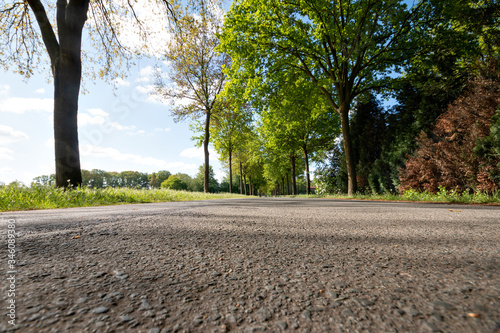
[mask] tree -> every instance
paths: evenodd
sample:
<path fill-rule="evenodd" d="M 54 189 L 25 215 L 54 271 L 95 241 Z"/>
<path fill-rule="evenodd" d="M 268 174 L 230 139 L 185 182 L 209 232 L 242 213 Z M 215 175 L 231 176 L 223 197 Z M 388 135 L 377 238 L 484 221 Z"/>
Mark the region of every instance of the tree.
<path fill-rule="evenodd" d="M 230 55 L 233 62 L 239 62 L 230 76 L 238 76 L 237 71 L 243 71 L 247 77 L 259 77 L 272 78 L 274 74 L 292 67 L 302 70 L 316 85 L 325 96 L 341 118 L 345 157 L 348 171 L 349 196 L 356 192 L 356 173 L 349 124 L 349 112 L 351 104 L 355 99 L 372 90 L 387 87 L 390 79 L 390 74 L 399 68 L 409 56 L 411 38 L 408 36 L 414 24 L 418 7 L 409 12 L 401 0 L 341 0 L 337 1 L 315 0 L 271 0 L 263 2 L 256 0 L 241 0 L 234 3 L 226 18 L 221 39 L 221 49 Z"/>
<path fill-rule="evenodd" d="M 161 183 L 161 188 L 164 188 L 174 190 L 187 190 L 188 186 L 188 184 L 180 179 L 178 176 L 172 175 L 169 178 Z"/>
<path fill-rule="evenodd" d="M 178 177 L 180 180 L 186 184 L 187 184 L 187 190 L 190 191 L 196 191 L 193 184 L 193 181 L 192 177 L 187 174 L 183 173 L 178 173 L 174 175 L 174 176 Z"/>
<path fill-rule="evenodd" d="M 288 73 L 284 81 L 275 86 L 273 91 L 267 99 L 268 110 L 262 113 L 263 130 L 266 134 L 266 144 L 277 149 L 288 149 L 291 164 L 292 180 L 292 194 L 296 194 L 295 160 L 297 154 L 302 154 L 304 159 L 306 180 L 306 194 L 310 194 L 311 183 L 310 178 L 309 164 L 310 156 L 320 149 L 330 145 L 333 140 L 340 135 L 340 125 L 338 117 L 335 113 L 330 112 L 328 103 L 316 87 L 299 72 L 300 73 Z"/>
<path fill-rule="evenodd" d="M 53 174 L 49 175 L 45 175 L 39 176 L 34 178 L 32 182 L 32 186 L 34 184 L 40 186 L 47 186 L 51 187 L 55 185 L 55 175 Z"/>
<path fill-rule="evenodd" d="M 122 172 L 121 172 L 117 175 L 119 179 L 120 185 L 121 187 L 138 188 L 148 188 L 149 184 L 149 176 L 145 173 L 143 173 L 135 171 L 124 171 Z"/>
<path fill-rule="evenodd" d="M 217 113 L 211 126 L 212 135 L 214 146 L 222 161 L 226 161 L 229 169 L 229 178 L 228 182 L 229 188 L 229 193 L 233 193 L 233 153 L 237 150 L 244 144 L 246 135 L 251 131 L 250 124 L 252 120 L 252 116 L 248 105 L 244 103 L 237 103 L 235 98 L 230 99 L 226 99 Z"/>
<path fill-rule="evenodd" d="M 351 132 L 353 136 L 353 147 L 355 154 L 355 158 L 358 188 L 365 191 L 372 187 L 372 193 L 380 191 L 373 189 L 373 182 L 370 177 L 374 162 L 380 157 L 383 144 L 385 139 L 386 127 L 386 121 L 385 114 L 379 101 L 372 94 L 367 101 L 359 101 L 353 109 L 354 114 L 351 120 Z"/>
<path fill-rule="evenodd" d="M 100 57 L 105 66 L 101 73 L 113 75 L 113 60 L 117 55 L 127 58 L 131 56 L 120 41 L 118 33 L 119 29 L 116 17 L 138 19 L 130 0 L 124 6 L 113 2 L 82 0 L 59 0 L 54 4 L 48 4 L 38 0 L 27 0 L 25 1 L 5 1 L 0 6 L 0 66 L 7 68 L 14 63 L 19 74 L 29 77 L 40 60 L 40 48 L 45 48 L 50 60 L 50 65 L 54 86 L 54 123 L 56 187 L 73 187 L 82 184 L 77 123 L 78 103 L 82 73 L 82 40 L 84 27 L 89 15 L 91 16 L 90 36 L 101 49 Z M 47 9 L 56 8 L 55 18 L 51 21 Z M 164 0 L 168 10 L 172 10 L 171 4 Z"/>
<path fill-rule="evenodd" d="M 413 156 L 409 158 L 405 166 L 400 172 L 401 184 L 399 191 L 403 193 L 411 188 L 436 193 L 440 187 L 461 191 L 468 190 L 482 190 L 491 193 L 500 188 L 500 181 L 498 171 L 498 164 L 500 164 L 500 155 L 494 153 L 496 149 L 492 149 L 493 154 L 488 154 L 482 149 L 484 140 L 491 140 L 495 135 L 495 131 L 490 132 L 490 124 L 495 120 L 494 116 L 499 108 L 500 98 L 500 83 L 483 79 L 475 80 L 466 94 L 455 101 L 438 120 L 429 136 L 423 131 L 416 141 L 419 145 Z"/>
<path fill-rule="evenodd" d="M 82 186 L 86 186 L 90 188 L 103 188 L 107 185 L 107 181 L 109 177 L 109 175 L 106 171 L 97 169 L 94 169 L 90 171 L 84 170 L 82 170 Z"/>
<path fill-rule="evenodd" d="M 209 162 L 210 122 L 214 112 L 216 112 L 224 82 L 225 76 L 222 70 L 223 66 L 228 63 L 228 57 L 223 54 L 218 54 L 215 49 L 219 43 L 217 35 L 221 26 L 221 20 L 216 3 L 212 1 L 205 2 L 200 0 L 197 12 L 187 8 L 180 14 L 176 25 L 170 26 L 171 39 L 168 45 L 164 58 L 170 65 L 171 74 L 169 82 L 165 82 L 159 73 L 158 76 L 155 94 L 172 103 L 173 107 L 172 112 L 175 122 L 190 117 L 196 120 L 203 118 L 204 129 L 203 144 L 205 160 L 204 185 L 204 191 L 209 193 Z"/>
<path fill-rule="evenodd" d="M 193 190 L 199 192 L 200 192 L 204 191 L 205 183 L 204 179 L 205 171 L 205 167 L 206 166 L 202 165 L 199 167 L 199 171 L 198 173 L 193 179 Z M 209 187 L 209 192 L 214 193 L 218 192 L 218 189 L 219 185 L 215 177 L 215 174 L 211 165 L 209 168 L 209 179 L 208 183 Z M 207 192 L 205 191 L 205 193 L 209 193 Z"/>
<path fill-rule="evenodd" d="M 447 106 L 464 93 L 468 81 L 481 73 L 486 77 L 495 77 L 494 63 L 498 57 L 498 40 L 500 25 L 498 21 L 499 5 L 497 1 L 463 1 L 433 0 L 424 2 L 425 19 L 420 25 L 419 51 L 410 61 L 400 82 L 396 95 L 397 104 L 387 111 L 387 131 L 380 158 L 374 163 L 369 179 L 372 191 L 382 192 L 387 191 L 396 192 L 399 185 L 399 169 L 405 166 L 407 157 L 412 154 L 416 147 L 416 139 L 422 131 L 429 133 L 442 113 L 446 110 Z"/>
<path fill-rule="evenodd" d="M 162 170 L 156 173 L 152 173 L 150 176 L 150 180 L 149 183 L 152 188 L 160 188 L 161 184 L 171 176 L 171 174 L 169 171 L 165 170 Z"/>

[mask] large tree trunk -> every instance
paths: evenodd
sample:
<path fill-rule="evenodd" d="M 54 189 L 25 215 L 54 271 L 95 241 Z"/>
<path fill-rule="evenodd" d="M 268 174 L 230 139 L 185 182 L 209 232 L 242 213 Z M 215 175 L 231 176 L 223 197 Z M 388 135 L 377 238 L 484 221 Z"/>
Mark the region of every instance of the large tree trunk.
<path fill-rule="evenodd" d="M 230 147 L 229 152 L 229 193 L 232 193 L 232 150 Z"/>
<path fill-rule="evenodd" d="M 52 71 L 54 79 L 54 131 L 55 151 L 56 187 L 75 187 L 81 185 L 82 181 L 80 162 L 77 118 L 79 93 L 82 73 L 81 54 L 82 31 L 86 20 L 89 0 L 73 1 L 68 4 L 64 1 L 57 1 L 57 25 L 59 40 L 58 44 L 52 29 L 47 23 L 44 11 L 39 2 L 33 1 L 28 2 L 35 13 L 41 29 L 45 45 L 51 59 Z"/>
<path fill-rule="evenodd" d="M 82 182 L 79 152 L 78 129 L 77 125 L 78 103 L 80 81 L 81 69 L 73 61 L 73 59 L 61 59 L 61 64 L 55 68 L 54 83 L 54 128 L 56 179 L 56 187 L 78 187 Z"/>
<path fill-rule="evenodd" d="M 297 195 L 296 175 L 296 169 L 295 162 L 296 158 L 295 153 L 292 153 L 290 157 L 291 163 L 291 168 L 292 186 L 292 195 Z"/>
<path fill-rule="evenodd" d="M 204 193 L 208 193 L 209 191 L 209 152 L 208 147 L 209 149 L 210 131 L 209 132 L 210 124 L 210 119 L 211 113 L 208 109 L 206 113 L 205 129 L 204 142 L 203 141 L 204 149 L 205 166 L 204 173 Z"/>
<path fill-rule="evenodd" d="M 308 155 L 307 146 L 304 144 L 303 148 L 305 161 L 306 175 L 306 194 L 309 195 L 310 195 L 310 175 L 309 166 Z"/>
<path fill-rule="evenodd" d="M 346 160 L 348 177 L 348 196 L 351 196 L 355 194 L 357 190 L 356 169 L 354 161 L 351 136 L 350 134 L 349 119 L 348 112 L 349 114 L 349 103 L 345 103 L 341 104 L 340 108 L 340 112 L 342 131 L 343 137 L 344 151 Z"/>

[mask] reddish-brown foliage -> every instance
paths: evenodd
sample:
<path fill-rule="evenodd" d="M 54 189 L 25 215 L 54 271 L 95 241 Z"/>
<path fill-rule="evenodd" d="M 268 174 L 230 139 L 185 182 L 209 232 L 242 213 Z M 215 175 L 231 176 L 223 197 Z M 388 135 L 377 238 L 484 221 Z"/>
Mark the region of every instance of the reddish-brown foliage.
<path fill-rule="evenodd" d="M 436 193 L 441 186 L 449 190 L 454 189 L 461 191 L 469 189 L 491 192 L 499 189 L 499 184 L 491 179 L 491 172 L 497 166 L 492 161 L 476 155 L 473 150 L 477 143 L 478 139 L 489 135 L 491 119 L 499 105 L 499 83 L 484 79 L 476 79 L 471 83 L 467 93 L 448 106 L 447 111 L 441 115 L 429 136 L 423 131 L 417 139 L 419 147 L 408 159 L 405 167 L 400 170 L 400 178 L 401 184 L 398 190 L 402 193 L 410 189 L 423 190 Z"/>

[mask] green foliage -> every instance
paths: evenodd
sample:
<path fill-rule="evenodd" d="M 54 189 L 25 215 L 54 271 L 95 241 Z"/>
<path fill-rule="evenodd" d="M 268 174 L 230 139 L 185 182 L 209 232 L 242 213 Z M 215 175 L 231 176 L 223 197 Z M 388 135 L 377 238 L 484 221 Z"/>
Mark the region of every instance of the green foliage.
<path fill-rule="evenodd" d="M 255 92 L 263 85 L 271 87 L 278 86 L 290 73 L 298 70 L 307 76 L 330 105 L 340 116 L 344 140 L 346 163 L 349 177 L 349 193 L 355 192 L 356 186 L 355 165 L 353 160 L 349 127 L 349 112 L 352 102 L 363 97 L 370 91 L 389 87 L 392 80 L 391 74 L 399 69 L 416 49 L 411 33 L 421 5 L 408 10 L 401 0 L 359 1 L 340 0 L 336 1 L 317 0 L 295 1 L 273 0 L 268 1 L 250 0 L 240 0 L 235 2 L 226 16 L 220 48 L 231 56 L 233 63 L 228 73 L 232 82 L 246 87 L 244 97 L 248 99 L 256 99 L 256 103 L 261 103 Z M 273 97 L 269 93 L 266 98 Z"/>
<path fill-rule="evenodd" d="M 160 172 L 150 174 L 149 177 L 149 184 L 151 188 L 160 188 L 161 184 L 168 179 L 171 175 L 170 171 L 164 170 L 158 171 Z"/>
<path fill-rule="evenodd" d="M 199 167 L 199 170 L 197 174 L 193 179 L 193 190 L 195 191 L 202 192 L 204 189 L 204 180 L 205 166 L 204 164 Z M 215 177 L 215 174 L 212 166 L 209 166 L 209 192 L 211 193 L 215 193 L 219 192 L 219 185 Z"/>
<path fill-rule="evenodd" d="M 317 168 L 315 173 L 316 193 L 322 195 L 347 193 L 347 169 L 344 156 L 343 155 L 343 149 L 340 142 L 333 147 L 333 148 L 325 150 L 317 156 Z"/>
<path fill-rule="evenodd" d="M 351 131 L 353 138 L 354 159 L 356 164 L 356 172 L 359 192 L 368 192 L 379 193 L 380 189 L 377 183 L 371 174 L 376 160 L 380 158 L 381 153 L 386 133 L 386 118 L 385 113 L 379 101 L 372 94 L 367 101 L 357 103 L 354 109 L 354 114 L 351 118 Z"/>
<path fill-rule="evenodd" d="M 438 202 L 472 204 L 500 204 L 500 193 L 496 192 L 490 195 L 484 192 L 479 191 L 475 192 L 467 191 L 462 192 L 454 190 L 447 190 L 443 187 L 439 187 L 439 191 L 437 193 L 433 193 L 425 191 L 418 191 L 411 189 L 405 192 L 401 197 L 402 200 L 409 201 Z"/>
<path fill-rule="evenodd" d="M 487 136 L 478 140 L 477 144 L 474 149 L 474 153 L 478 156 L 484 158 L 489 164 L 497 162 L 496 167 L 495 173 L 491 176 L 497 181 L 495 182 L 500 183 L 500 108 L 498 108 L 495 115 L 492 117 L 490 127 L 490 134 Z"/>
<path fill-rule="evenodd" d="M 168 178 L 168 179 L 161 183 L 161 188 L 169 189 L 174 190 L 187 190 L 188 186 L 188 184 L 187 183 L 182 181 L 178 176 L 172 175 Z"/>

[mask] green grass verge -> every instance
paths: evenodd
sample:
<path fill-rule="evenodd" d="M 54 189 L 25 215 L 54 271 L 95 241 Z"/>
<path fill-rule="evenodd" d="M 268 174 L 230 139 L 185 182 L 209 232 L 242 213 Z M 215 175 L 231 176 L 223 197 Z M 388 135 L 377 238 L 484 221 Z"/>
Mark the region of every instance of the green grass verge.
<path fill-rule="evenodd" d="M 204 200 L 234 198 L 249 198 L 243 195 L 224 193 L 210 194 L 162 189 L 144 190 L 124 188 L 92 189 L 65 190 L 48 187 L 28 187 L 5 186 L 0 188 L 0 211 L 11 211 L 94 206 L 139 203 Z M 299 195 L 291 197 L 304 198 L 324 198 L 370 200 L 393 201 L 428 202 L 456 203 L 461 204 L 481 204 L 500 205 L 500 192 L 489 195 L 481 192 L 471 193 L 462 193 L 440 189 L 438 193 L 434 194 L 426 192 L 408 191 L 403 195 L 392 194 L 374 195 L 357 194 L 351 197 L 342 194 L 334 195 Z"/>
<path fill-rule="evenodd" d="M 86 188 L 66 191 L 54 188 L 37 186 L 29 188 L 25 187 L 5 186 L 0 188 L 0 211 L 11 211 L 45 209 L 95 206 L 138 203 L 145 203 L 179 201 L 208 200 L 212 199 L 241 198 L 246 196 L 226 193 L 210 194 L 195 192 L 178 191 L 163 189 L 146 190 L 123 188 L 92 189 Z"/>
<path fill-rule="evenodd" d="M 462 204 L 479 204 L 500 205 L 500 192 L 496 192 L 491 195 L 481 192 L 470 193 L 466 192 L 448 191 L 441 187 L 439 192 L 435 194 L 427 192 L 421 192 L 410 190 L 402 195 L 389 193 L 380 195 L 376 194 L 357 194 L 350 197 L 344 194 L 332 195 L 299 195 L 294 197 L 324 198 L 345 199 L 372 200 L 387 201 L 398 201 L 421 202 L 451 203 Z"/>

